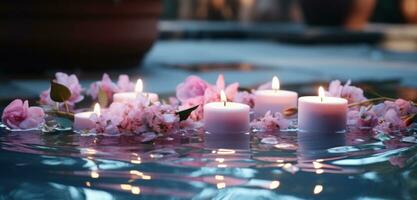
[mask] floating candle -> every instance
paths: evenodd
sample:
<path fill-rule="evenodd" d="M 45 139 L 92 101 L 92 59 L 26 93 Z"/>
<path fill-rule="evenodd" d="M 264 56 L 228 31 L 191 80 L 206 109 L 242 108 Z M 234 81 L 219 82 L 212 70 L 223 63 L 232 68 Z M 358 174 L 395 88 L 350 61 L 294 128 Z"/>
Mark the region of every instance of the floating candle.
<path fill-rule="evenodd" d="M 155 102 L 159 100 L 159 98 L 157 94 L 155 93 L 147 93 L 143 92 L 143 83 L 141 79 L 138 79 L 135 87 L 135 91 L 133 92 L 125 92 L 115 93 L 113 96 L 113 102 L 117 102 L 121 103 L 131 101 L 136 99 L 138 95 L 142 95 L 148 98 L 151 102 Z"/>
<path fill-rule="evenodd" d="M 278 78 L 274 75 L 272 82 L 272 90 L 259 90 L 255 91 L 254 96 L 255 96 L 254 100 L 255 104 L 254 108 L 255 116 L 258 117 L 265 115 L 266 112 L 270 111 L 273 113 L 278 112 L 282 112 L 287 109 L 292 108 L 297 108 L 297 102 L 298 94 L 292 91 L 280 90 L 280 86 Z"/>
<path fill-rule="evenodd" d="M 228 102 L 224 91 L 221 91 L 221 102 L 215 102 L 209 103 L 204 106 L 204 124 L 205 130 L 211 133 L 243 133 L 249 131 L 249 113 L 250 107 L 244 104 L 232 102 Z"/>
<path fill-rule="evenodd" d="M 74 116 L 73 130 L 87 130 L 95 128 L 96 124 L 96 119 L 95 121 L 94 116 L 98 117 L 101 115 L 101 111 L 100 106 L 97 102 L 94 107 L 94 111 L 77 113 Z"/>
<path fill-rule="evenodd" d="M 325 97 L 324 90 L 321 86 L 319 89 L 319 96 L 310 96 L 300 97 L 298 103 L 298 127 L 300 131 L 319 132 L 335 132 L 344 131 L 346 128 L 346 119 L 348 104 L 347 100 L 342 98 L 332 97 Z"/>

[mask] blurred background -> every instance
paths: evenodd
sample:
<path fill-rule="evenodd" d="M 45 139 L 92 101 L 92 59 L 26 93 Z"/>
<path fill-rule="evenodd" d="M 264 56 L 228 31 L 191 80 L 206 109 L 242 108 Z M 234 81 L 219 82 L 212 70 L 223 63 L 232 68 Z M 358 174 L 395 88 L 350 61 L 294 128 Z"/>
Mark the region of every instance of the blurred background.
<path fill-rule="evenodd" d="M 239 81 L 242 87 L 249 88 L 270 80 L 274 74 L 278 75 L 284 87 L 297 87 L 305 93 L 311 93 L 315 85 L 325 83 L 332 79 L 351 80 L 391 95 L 417 100 L 417 0 L 192 0 L 26 0 L 22 1 L 4 0 L 0 2 L 0 99 L 9 99 L 17 97 L 35 98 L 40 92 L 48 87 L 48 81 L 56 71 L 76 73 L 85 85 L 100 78 L 103 72 L 108 72 L 115 80 L 120 73 L 126 73 L 135 78 L 140 77 L 145 80 L 145 89 L 168 95 L 172 94 L 176 85 L 193 73 L 213 82 L 219 73 L 224 73 L 229 82 Z"/>

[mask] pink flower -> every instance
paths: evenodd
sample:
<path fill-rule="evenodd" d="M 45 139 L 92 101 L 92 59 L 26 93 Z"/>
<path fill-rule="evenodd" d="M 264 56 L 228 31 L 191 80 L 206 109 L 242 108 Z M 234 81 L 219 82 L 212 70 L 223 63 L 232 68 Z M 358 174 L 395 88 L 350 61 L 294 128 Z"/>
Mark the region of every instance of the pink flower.
<path fill-rule="evenodd" d="M 191 98 L 199 97 L 200 96 L 204 96 L 205 91 L 209 86 L 209 84 L 200 78 L 196 76 L 189 76 L 184 82 L 179 84 L 176 89 L 176 95 L 178 99 L 182 102 L 184 102 Z"/>
<path fill-rule="evenodd" d="M 254 95 L 248 92 L 244 91 L 245 92 L 238 92 L 235 97 L 234 100 L 234 102 L 242 103 L 248 105 L 252 108 L 253 108 L 255 103 L 254 102 Z"/>
<path fill-rule="evenodd" d="M 95 130 L 97 133 L 118 134 L 140 134 L 149 132 L 153 132 L 166 135 L 167 134 L 173 133 L 181 127 L 183 128 L 194 125 L 193 123 L 185 122 L 184 123 L 179 121 L 179 117 L 176 113 L 176 107 L 171 105 L 158 103 L 150 104 L 149 99 L 143 96 L 133 101 L 126 103 L 112 103 L 108 109 L 104 110 L 98 120 Z"/>
<path fill-rule="evenodd" d="M 204 97 L 200 96 L 200 97 L 191 98 L 182 103 L 179 107 L 179 110 L 187 109 L 193 107 L 197 105 L 199 105 L 199 107 L 191 113 L 190 117 L 189 118 L 195 121 L 197 121 L 202 120 L 203 116 L 203 112 L 204 112 L 203 108 L 204 108 L 205 101 Z"/>
<path fill-rule="evenodd" d="M 73 73 L 71 76 L 61 72 L 59 72 L 55 74 L 55 81 L 60 84 L 65 85 L 71 92 L 71 96 L 68 101 L 69 106 L 73 106 L 84 99 L 84 96 L 82 95 L 83 89 L 80 84 L 77 77 Z M 42 92 L 40 96 L 40 103 L 46 105 L 54 105 L 55 103 L 50 97 L 49 92 L 50 94 L 50 88 L 47 90 Z"/>
<path fill-rule="evenodd" d="M 88 92 L 94 100 L 97 99 L 100 89 L 106 94 L 107 98 L 111 101 L 114 93 L 118 90 L 117 86 L 113 83 L 108 74 L 104 73 L 101 81 L 97 81 L 91 84 Z"/>
<path fill-rule="evenodd" d="M 233 101 L 238 91 L 239 83 L 234 83 L 230 85 L 226 86 L 225 81 L 223 75 L 219 75 L 215 85 L 210 85 L 200 78 L 196 76 L 191 76 L 187 78 L 185 82 L 178 85 L 177 88 L 177 97 L 181 102 L 180 109 L 184 109 L 199 105 L 199 106 L 191 115 L 192 120 L 201 120 L 203 117 L 203 105 L 211 102 L 220 101 L 220 93 L 223 89 L 229 101 Z"/>
<path fill-rule="evenodd" d="M 169 97 L 168 102 L 168 103 L 174 107 L 179 107 L 181 103 L 176 97 Z"/>
<path fill-rule="evenodd" d="M 359 88 L 354 86 L 350 86 L 351 82 L 350 79 L 345 85 L 341 85 L 341 83 L 339 80 L 335 80 L 330 82 L 329 86 L 329 90 L 327 93 L 328 96 L 344 98 L 348 100 L 348 103 L 354 103 L 361 102 L 367 100 L 364 96 L 363 91 L 363 90 Z"/>
<path fill-rule="evenodd" d="M 176 130 L 178 129 L 179 123 L 179 119 L 178 115 L 175 114 L 175 110 L 172 106 L 168 105 L 158 104 L 154 104 L 146 109 L 146 118 L 147 124 L 151 130 L 157 133 L 164 134 L 168 134 L 172 133 Z"/>
<path fill-rule="evenodd" d="M 399 114 L 395 109 L 391 108 L 384 113 L 384 114 L 378 118 L 378 123 L 374 128 L 374 130 L 385 133 L 393 133 L 398 132 L 405 129 L 407 127 L 406 126 L 405 122 L 401 119 Z"/>
<path fill-rule="evenodd" d="M 128 75 L 125 75 L 123 74 L 119 76 L 117 84 L 117 92 L 129 92 L 134 91 L 135 87 L 135 83 L 131 82 Z"/>
<path fill-rule="evenodd" d="M 347 124 L 350 125 L 356 126 L 360 128 L 365 127 L 371 128 L 375 126 L 376 125 L 378 120 L 376 115 L 373 111 L 366 107 L 361 107 L 360 110 L 349 110 L 348 113 L 348 120 Z"/>
<path fill-rule="evenodd" d="M 147 125 L 145 119 L 145 110 L 150 104 L 149 99 L 144 97 L 140 97 L 134 101 L 131 101 L 127 103 L 112 103 L 109 108 L 102 112 L 102 114 L 99 118 L 96 128 L 97 133 L 119 134 L 128 133 L 141 133 L 147 131 Z"/>
<path fill-rule="evenodd" d="M 382 103 L 377 104 L 370 107 L 361 107 L 360 110 L 350 110 L 348 113 L 348 124 L 359 127 L 368 127 L 373 128 L 374 131 L 389 134 L 393 133 L 397 133 L 401 131 L 406 129 L 406 124 L 402 118 L 402 117 L 407 116 L 414 113 L 413 109 L 414 106 L 409 102 L 400 99 L 395 101 L 386 101 Z"/>
<path fill-rule="evenodd" d="M 279 112 L 274 113 L 276 114 L 271 114 L 271 112 L 269 110 L 265 115 L 264 117 L 257 119 L 256 119 L 251 122 L 252 129 L 253 128 L 265 131 L 274 131 L 282 129 L 287 129 L 289 126 L 289 121 L 283 117 L 283 115 Z"/>
<path fill-rule="evenodd" d="M 410 101 L 407 101 L 403 99 L 398 99 L 393 102 L 396 105 L 391 105 L 397 108 L 399 113 L 401 116 L 405 116 L 417 113 L 417 107 L 413 105 Z M 391 104 L 391 102 L 387 101 L 386 104 Z"/>
<path fill-rule="evenodd" d="M 23 101 L 19 99 L 16 99 L 7 106 L 4 110 L 2 116 L 2 122 L 9 127 L 15 129 L 26 129 L 37 128 L 41 126 L 45 122 L 44 117 L 45 115 L 43 111 L 40 107 L 29 107 L 28 101 Z"/>
<path fill-rule="evenodd" d="M 227 86 L 226 87 L 225 80 L 223 74 L 220 74 L 217 79 L 215 88 L 218 95 L 220 98 L 220 94 L 221 90 L 225 90 L 224 91 L 226 95 L 227 99 L 232 101 L 235 97 L 238 92 L 239 85 L 240 84 L 236 82 L 231 84 Z"/>

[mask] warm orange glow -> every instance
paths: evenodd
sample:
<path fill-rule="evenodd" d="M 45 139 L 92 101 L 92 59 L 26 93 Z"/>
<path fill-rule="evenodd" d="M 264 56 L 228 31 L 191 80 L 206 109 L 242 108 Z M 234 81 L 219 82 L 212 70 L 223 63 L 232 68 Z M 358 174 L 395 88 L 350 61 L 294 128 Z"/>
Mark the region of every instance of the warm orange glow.
<path fill-rule="evenodd" d="M 101 114 L 101 109 L 99 103 L 96 103 L 94 107 L 94 113 L 98 116 L 102 115 Z"/>
<path fill-rule="evenodd" d="M 140 93 L 142 93 L 143 89 L 143 83 L 141 79 L 138 79 L 136 83 L 135 90 L 135 92 Z"/>
<path fill-rule="evenodd" d="M 280 89 L 280 85 L 279 80 L 275 75 L 272 80 L 272 89 L 275 90 L 279 90 Z"/>

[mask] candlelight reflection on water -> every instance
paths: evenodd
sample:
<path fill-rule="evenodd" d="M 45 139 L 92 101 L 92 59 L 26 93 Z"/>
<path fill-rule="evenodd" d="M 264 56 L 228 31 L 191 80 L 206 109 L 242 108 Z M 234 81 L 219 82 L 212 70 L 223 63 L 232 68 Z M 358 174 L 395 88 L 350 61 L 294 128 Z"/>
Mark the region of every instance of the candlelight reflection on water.
<path fill-rule="evenodd" d="M 322 192 L 323 190 L 323 186 L 321 185 L 316 185 L 314 188 L 313 192 L 314 194 L 318 194 Z"/>
<path fill-rule="evenodd" d="M 417 195 L 417 188 L 411 185 L 399 188 L 392 180 L 408 182 L 414 177 L 408 175 L 415 173 L 416 169 L 409 166 L 414 166 L 416 161 L 413 157 L 417 152 L 417 148 L 411 144 L 402 144 L 397 148 L 386 148 L 382 142 L 376 142 L 372 139 L 350 144 L 353 132 L 348 132 L 343 135 L 330 135 L 317 137 L 310 135 L 303 135 L 300 142 L 297 132 L 288 131 L 284 133 L 269 133 L 266 137 L 275 137 L 278 144 L 265 144 L 260 142 L 264 136 L 260 133 L 252 134 L 250 148 L 246 149 L 206 149 L 202 140 L 194 140 L 193 144 L 185 141 L 182 135 L 172 135 L 172 140 L 158 139 L 149 144 L 134 143 L 131 136 L 112 137 L 92 136 L 81 136 L 74 134 L 60 134 L 48 136 L 33 133 L 0 135 L 0 160 L 4 169 L 17 169 L 0 171 L 1 177 L 8 178 L 0 180 L 0 185 L 8 185 L 14 194 L 21 191 L 28 193 L 36 193 L 33 187 L 43 188 L 37 191 L 52 191 L 53 199 L 60 199 L 75 188 L 80 192 L 98 197 L 105 194 L 116 199 L 128 199 L 138 195 L 145 197 L 184 199 L 199 197 L 206 199 L 220 197 L 240 197 L 244 194 L 247 199 L 253 199 L 257 197 L 307 199 L 323 193 L 325 182 L 332 181 L 326 188 L 326 196 L 330 191 L 338 194 L 337 198 L 354 199 L 361 197 L 375 198 L 384 194 L 373 194 L 363 193 L 363 189 L 371 183 L 393 199 L 402 199 L 403 194 Z M 399 155 L 406 158 L 402 168 L 391 165 L 390 157 Z M 51 187 L 50 182 L 58 182 L 61 187 Z M 297 187 L 301 184 L 314 183 L 309 187 Z M 347 184 L 351 185 L 349 193 L 344 193 Z"/>
<path fill-rule="evenodd" d="M 278 188 L 280 186 L 280 182 L 278 181 L 272 181 L 270 184 L 269 188 L 272 190 Z"/>

